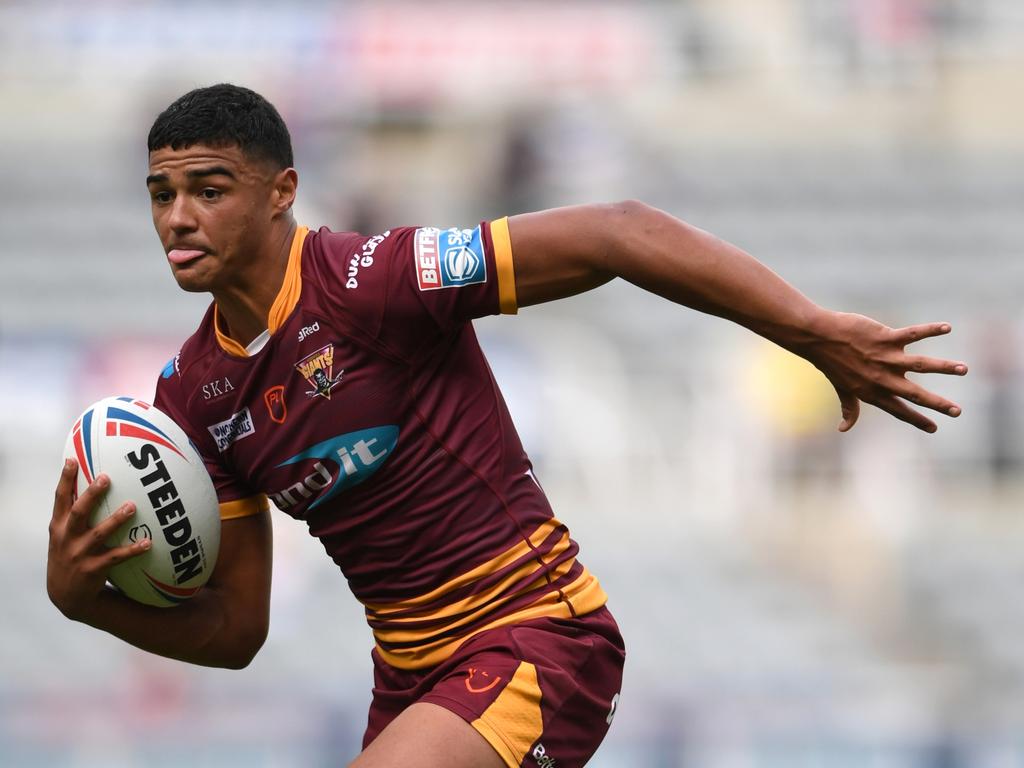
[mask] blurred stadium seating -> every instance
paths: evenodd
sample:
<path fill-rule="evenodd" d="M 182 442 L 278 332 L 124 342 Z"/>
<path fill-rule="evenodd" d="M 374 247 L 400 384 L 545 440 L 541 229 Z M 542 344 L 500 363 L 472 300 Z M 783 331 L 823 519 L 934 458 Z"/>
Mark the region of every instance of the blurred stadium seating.
<path fill-rule="evenodd" d="M 954 323 L 954 336 L 921 347 L 970 362 L 969 378 L 934 383 L 965 407 L 964 416 L 926 437 L 870 411 L 848 436 L 833 433 L 840 415 L 825 384 L 745 332 L 621 286 L 477 324 L 540 478 L 610 596 L 631 652 L 618 719 L 593 766 L 1011 766 L 1024 762 L 1024 611 L 1016 591 L 1023 575 L 1022 318 L 1019 295 L 1024 276 L 1024 6 L 1014 0 L 686 0 L 677 2 L 434 3 L 131 3 L 0 2 L 0 235 L 0 493 L 6 508 L 0 578 L 0 764 L 16 766 L 337 765 L 357 751 L 370 690 L 369 632 L 339 573 L 298 525 L 279 519 L 271 638 L 253 666 L 241 673 L 191 669 L 143 654 L 59 616 L 44 594 L 46 525 L 65 429 L 88 401 L 119 391 L 149 397 L 157 372 L 198 320 L 206 299 L 179 293 L 166 273 L 144 194 L 145 134 L 156 111 L 189 87 L 227 79 L 252 86 L 280 105 L 297 144 L 302 222 L 371 231 L 397 224 L 469 224 L 486 217 L 575 202 L 640 197 L 746 248 L 822 303 L 899 324 L 942 319 Z"/>

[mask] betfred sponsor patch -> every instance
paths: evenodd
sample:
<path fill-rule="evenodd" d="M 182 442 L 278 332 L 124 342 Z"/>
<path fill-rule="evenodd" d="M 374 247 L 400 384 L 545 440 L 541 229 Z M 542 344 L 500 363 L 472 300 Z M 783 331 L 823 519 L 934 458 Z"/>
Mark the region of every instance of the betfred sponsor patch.
<path fill-rule="evenodd" d="M 208 426 L 208 430 L 216 442 L 219 452 L 224 452 L 236 441 L 254 433 L 255 431 L 249 408 L 246 408 L 227 419 L 216 424 Z"/>
<path fill-rule="evenodd" d="M 451 228 L 446 230 L 434 228 L 422 228 L 417 230 L 414 237 L 414 258 L 419 290 L 428 290 L 455 287 L 486 282 L 486 263 L 481 228 L 472 229 Z"/>

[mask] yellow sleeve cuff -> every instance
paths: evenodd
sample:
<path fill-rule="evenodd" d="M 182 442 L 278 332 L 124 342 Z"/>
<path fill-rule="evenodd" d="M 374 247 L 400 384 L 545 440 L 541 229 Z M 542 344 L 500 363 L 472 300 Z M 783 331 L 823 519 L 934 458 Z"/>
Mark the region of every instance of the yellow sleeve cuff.
<path fill-rule="evenodd" d="M 517 314 L 517 304 L 514 269 L 510 236 L 507 216 L 491 222 L 490 227 L 497 273 L 500 313 L 505 314 Z"/>
<path fill-rule="evenodd" d="M 226 502 L 221 502 L 219 506 L 221 520 L 234 519 L 258 514 L 269 510 L 269 503 L 266 495 L 260 495 Z"/>

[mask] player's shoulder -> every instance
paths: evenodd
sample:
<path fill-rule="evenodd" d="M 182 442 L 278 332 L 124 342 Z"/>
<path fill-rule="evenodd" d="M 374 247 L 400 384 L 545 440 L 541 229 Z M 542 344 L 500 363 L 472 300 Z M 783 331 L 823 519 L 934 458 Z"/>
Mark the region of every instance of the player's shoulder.
<path fill-rule="evenodd" d="M 206 374 L 224 355 L 217 342 L 213 316 L 215 309 L 212 302 L 197 329 L 186 339 L 177 352 L 165 365 L 161 371 L 157 384 L 158 399 L 172 399 L 178 401 L 179 406 L 185 406 L 193 389 L 206 379 Z"/>
<path fill-rule="evenodd" d="M 348 231 L 333 231 L 325 226 L 309 233 L 304 244 L 303 261 L 304 276 L 326 285 L 340 288 L 343 292 L 355 290 L 372 278 L 374 273 L 387 271 L 390 258 L 400 250 L 416 227 L 394 227 L 370 235 Z"/>
<path fill-rule="evenodd" d="M 416 227 L 396 227 L 368 235 L 354 232 L 335 232 L 325 227 L 309 234 L 304 245 L 302 262 L 303 304 L 309 310 L 318 310 L 346 324 L 348 332 L 371 339 L 378 337 L 385 309 L 389 305 L 406 300 L 402 277 L 405 269 L 412 270 L 411 241 Z"/>
<path fill-rule="evenodd" d="M 303 258 L 303 279 L 312 279 L 315 283 L 341 295 L 353 294 L 365 285 L 390 286 L 402 280 L 389 280 L 389 275 L 406 277 L 422 291 L 481 283 L 486 281 L 485 226 L 481 224 L 474 228 L 415 226 L 394 227 L 372 235 L 365 235 L 353 232 L 335 232 L 325 227 L 309 234 L 304 245 Z"/>

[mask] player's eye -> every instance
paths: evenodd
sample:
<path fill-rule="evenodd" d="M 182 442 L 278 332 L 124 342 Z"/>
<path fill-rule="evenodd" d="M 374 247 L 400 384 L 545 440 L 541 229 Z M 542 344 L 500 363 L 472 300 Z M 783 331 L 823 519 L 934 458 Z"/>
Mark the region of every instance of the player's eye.
<path fill-rule="evenodd" d="M 213 200 L 217 199 L 222 196 L 222 192 L 214 188 L 205 188 L 200 192 L 200 196 L 205 200 Z"/>
<path fill-rule="evenodd" d="M 168 191 L 164 190 L 152 193 L 151 198 L 155 203 L 164 204 L 171 202 L 173 195 Z"/>

